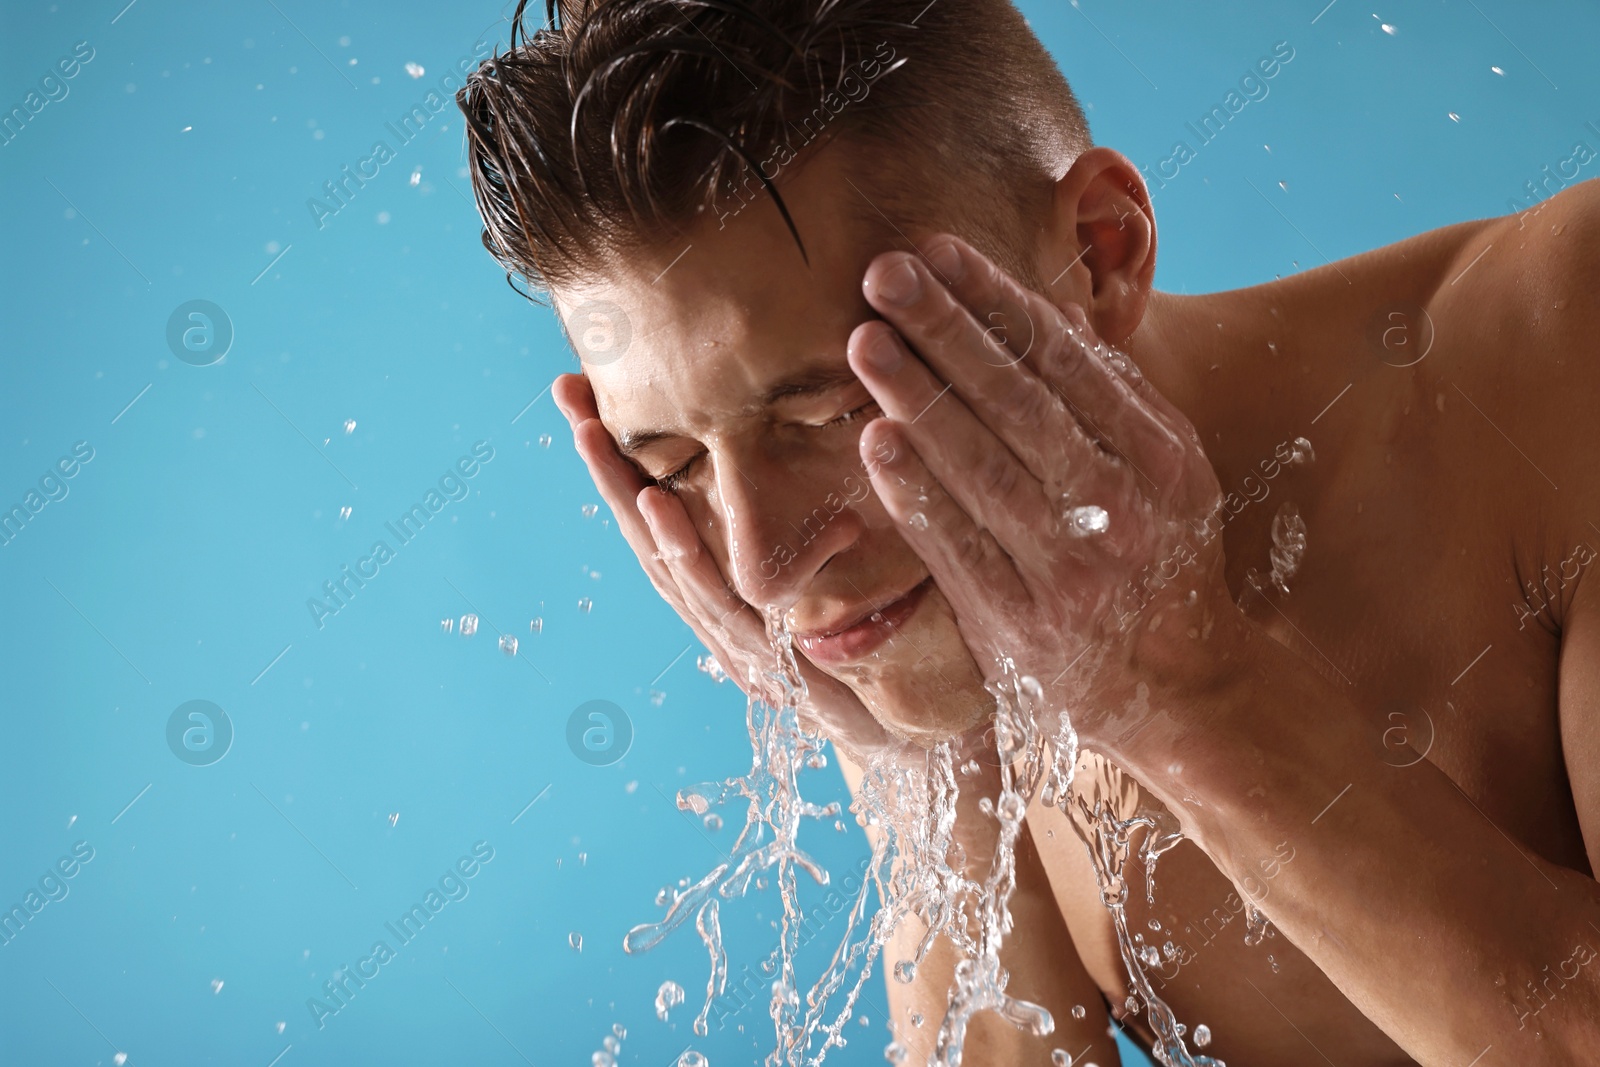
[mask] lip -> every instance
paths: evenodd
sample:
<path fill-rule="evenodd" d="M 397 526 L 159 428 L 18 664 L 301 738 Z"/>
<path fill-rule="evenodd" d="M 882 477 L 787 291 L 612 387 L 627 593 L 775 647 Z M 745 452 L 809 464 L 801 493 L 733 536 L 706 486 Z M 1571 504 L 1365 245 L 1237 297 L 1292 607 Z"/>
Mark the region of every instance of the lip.
<path fill-rule="evenodd" d="M 795 639 L 808 658 L 819 665 L 841 666 L 857 662 L 888 641 L 915 611 L 924 598 L 932 582 L 931 576 L 880 610 L 872 611 L 844 628 L 833 632 L 796 634 Z"/>

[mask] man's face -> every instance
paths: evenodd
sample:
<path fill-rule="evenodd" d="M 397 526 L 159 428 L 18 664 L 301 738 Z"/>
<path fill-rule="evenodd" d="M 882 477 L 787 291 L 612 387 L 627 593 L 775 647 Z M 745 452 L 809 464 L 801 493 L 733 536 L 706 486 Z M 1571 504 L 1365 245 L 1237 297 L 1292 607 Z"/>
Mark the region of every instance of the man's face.
<path fill-rule="evenodd" d="M 858 453 L 860 430 L 879 410 L 846 364 L 846 343 L 854 327 L 876 315 L 861 294 L 862 275 L 874 255 L 909 243 L 841 172 L 835 144 L 806 161 L 779 186 L 811 258 L 808 268 L 770 199 L 753 202 L 720 228 L 714 214 L 673 246 L 660 248 L 599 284 L 555 294 L 556 306 L 582 350 L 586 302 L 609 301 L 625 314 L 631 338 L 621 355 L 594 353 L 585 366 L 603 423 L 626 455 L 649 477 L 660 479 L 679 497 L 730 586 L 757 610 L 780 606 L 800 652 L 824 672 L 846 683 L 887 729 L 926 740 L 942 739 L 980 723 L 994 707 L 946 601 L 875 496 L 867 475 L 873 460 Z"/>

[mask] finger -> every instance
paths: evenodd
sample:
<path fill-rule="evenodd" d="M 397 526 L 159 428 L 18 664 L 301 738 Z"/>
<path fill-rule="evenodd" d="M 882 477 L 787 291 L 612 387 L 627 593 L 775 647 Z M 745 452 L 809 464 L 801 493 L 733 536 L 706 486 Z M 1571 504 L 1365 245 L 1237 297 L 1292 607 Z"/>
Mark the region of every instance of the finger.
<path fill-rule="evenodd" d="M 857 327 L 846 350 L 849 364 L 883 410 L 916 449 L 921 461 L 972 522 L 990 531 L 1013 556 L 1033 555 L 1056 530 L 1057 510 L 1040 481 L 996 435 L 916 357 L 889 325 L 875 321 Z M 1091 456 L 1057 459 L 1054 467 L 1088 471 Z M 1086 440 L 1077 446 L 1085 454 L 1094 450 Z M 1074 448 L 1069 439 L 1061 445 L 1063 456 Z"/>
<path fill-rule="evenodd" d="M 584 418 L 598 417 L 598 410 L 591 384 L 584 375 L 575 373 L 562 373 L 552 381 L 551 388 L 552 399 L 571 424 Z"/>
<path fill-rule="evenodd" d="M 566 373 L 558 378 L 552 387 L 558 406 L 573 424 L 574 445 L 587 467 L 599 492 L 617 520 L 618 526 L 658 593 L 678 612 L 719 660 L 726 663 L 727 658 L 708 630 L 689 610 L 684 594 L 664 560 L 659 541 L 640 512 L 637 499 L 650 483 L 618 451 L 613 438 L 595 414 L 596 406 L 588 381 L 580 375 Z"/>
<path fill-rule="evenodd" d="M 965 304 L 939 281 L 923 262 L 904 253 L 891 253 L 877 258 L 867 271 L 863 288 L 874 305 L 943 382 L 948 382 L 980 420 L 1010 448 L 1039 481 L 1058 474 L 1076 439 L 1088 443 L 1059 393 L 1017 354 L 1027 352 L 1044 323 L 1028 323 L 1024 331 L 1022 314 L 1006 320 L 1000 313 Z M 895 303 L 888 298 L 895 285 L 909 286 Z M 1050 318 L 1059 320 L 1059 313 L 1048 307 Z"/>
<path fill-rule="evenodd" d="M 993 534 L 973 521 L 973 517 L 930 470 L 899 425 L 886 418 L 876 418 L 861 431 L 860 455 L 893 456 L 870 468 L 873 487 L 888 513 L 896 520 L 902 536 L 925 563 L 936 583 L 959 617 L 982 618 L 997 599 L 1027 602 L 1032 600 L 1012 560 Z"/>
<path fill-rule="evenodd" d="M 706 548 L 680 500 L 659 487 L 645 487 L 638 496 L 638 508 L 663 551 L 664 560 L 686 599 L 686 605 L 692 612 L 727 632 L 741 648 L 767 644 L 764 626 L 752 606 L 730 587 L 712 555 Z"/>
<path fill-rule="evenodd" d="M 1187 437 L 1193 431 L 1187 419 L 1146 380 L 1132 361 L 1096 338 L 1081 307 L 1072 304 L 1062 308 L 1020 283 L 961 238 L 945 234 L 928 243 L 927 256 L 945 280 L 950 294 L 979 320 L 993 324 L 988 335 L 1004 345 L 1007 354 L 1035 368 L 1038 375 L 1068 401 L 1072 413 L 1092 438 L 1127 462 L 1157 487 L 1170 487 L 1186 468 L 1183 455 L 1193 444 Z"/>

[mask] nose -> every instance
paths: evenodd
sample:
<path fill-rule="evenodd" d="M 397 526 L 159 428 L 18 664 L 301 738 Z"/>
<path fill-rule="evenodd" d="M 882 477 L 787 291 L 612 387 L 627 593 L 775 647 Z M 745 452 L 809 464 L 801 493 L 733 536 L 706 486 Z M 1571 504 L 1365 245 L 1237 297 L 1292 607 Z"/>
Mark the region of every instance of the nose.
<path fill-rule="evenodd" d="M 713 503 L 712 529 L 720 536 L 730 584 L 743 599 L 760 609 L 772 606 L 788 610 L 832 557 L 853 545 L 866 526 L 854 507 L 870 493 L 870 484 L 858 471 L 834 477 L 825 472 L 804 469 L 780 455 L 765 455 L 758 447 L 736 451 L 731 448 L 712 452 L 717 498 Z"/>

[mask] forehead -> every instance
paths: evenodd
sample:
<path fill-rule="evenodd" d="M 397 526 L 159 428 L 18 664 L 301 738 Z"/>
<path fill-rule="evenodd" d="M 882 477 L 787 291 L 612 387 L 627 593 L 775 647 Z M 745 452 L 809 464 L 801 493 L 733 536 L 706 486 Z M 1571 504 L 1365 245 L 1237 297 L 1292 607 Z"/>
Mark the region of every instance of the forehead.
<path fill-rule="evenodd" d="M 643 404 L 667 385 L 714 378 L 729 394 L 760 393 L 777 376 L 844 360 L 843 342 L 855 325 L 876 315 L 861 295 L 861 278 L 870 260 L 883 250 L 912 247 L 911 239 L 877 207 L 862 181 L 845 170 L 836 144 L 803 161 L 792 174 L 779 174 L 778 187 L 806 249 L 804 257 L 770 196 L 756 189 L 742 200 L 730 193 L 683 234 L 617 264 L 605 279 L 554 295 L 557 311 L 595 389 L 603 420 L 612 425 L 607 413 Z"/>

